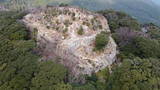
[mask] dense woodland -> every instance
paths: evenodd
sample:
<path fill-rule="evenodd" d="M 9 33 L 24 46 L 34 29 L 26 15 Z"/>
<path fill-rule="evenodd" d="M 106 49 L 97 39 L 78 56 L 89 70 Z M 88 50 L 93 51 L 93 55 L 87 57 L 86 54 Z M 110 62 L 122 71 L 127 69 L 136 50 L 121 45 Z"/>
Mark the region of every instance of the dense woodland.
<path fill-rule="evenodd" d="M 35 51 L 36 47 L 36 43 L 35 40 L 29 37 L 29 33 L 27 29 L 20 21 L 25 14 L 26 13 L 14 12 L 0 12 L 0 72 L 0 90 L 159 90 L 160 88 L 160 28 L 153 24 L 148 24 L 142 25 L 136 20 L 122 12 L 117 12 L 110 10 L 106 10 L 104 11 L 100 11 L 99 13 L 104 15 L 107 19 L 109 23 L 110 28 L 112 32 L 112 35 L 118 45 L 118 50 L 121 52 L 117 55 L 118 57 L 117 63 L 112 66 L 112 74 L 107 68 L 96 73 L 91 76 L 85 76 L 86 80 L 86 84 L 82 84 L 72 83 L 68 82 L 68 72 L 66 68 L 54 62 L 54 60 L 40 61 L 41 56 L 37 55 Z M 107 40 L 103 43 L 97 40 L 98 44 L 97 45 L 97 49 L 101 49 L 101 44 L 102 48 L 107 41 Z M 105 39 L 104 33 L 99 38 Z M 145 27 L 146 31 L 142 31 L 142 27 Z"/>

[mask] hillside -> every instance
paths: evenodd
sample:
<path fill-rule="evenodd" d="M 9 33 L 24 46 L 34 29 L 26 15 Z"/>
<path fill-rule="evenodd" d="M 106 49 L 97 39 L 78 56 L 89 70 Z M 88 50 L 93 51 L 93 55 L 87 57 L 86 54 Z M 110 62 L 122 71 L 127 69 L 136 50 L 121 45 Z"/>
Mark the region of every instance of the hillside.
<path fill-rule="evenodd" d="M 73 18 L 73 9 L 71 14 L 67 7 L 67 12 L 61 12 L 64 8 L 59 9 L 55 12 L 52 7 L 47 7 L 51 9 L 45 9 L 44 7 L 42 8 L 30 10 L 30 13 L 7 11 L 0 11 L 0 79 L 0 90 L 159 90 L 160 88 L 160 32 L 160 28 L 152 23 L 148 24 L 142 25 L 135 19 L 128 15 L 124 13 L 111 10 L 106 10 L 99 12 L 101 15 L 92 12 L 87 10 L 88 14 L 84 13 L 86 10 L 78 8 L 78 14 L 76 10 L 76 15 L 82 16 L 78 18 Z M 61 57 L 64 56 L 64 53 L 67 55 L 65 61 L 69 62 L 73 60 L 67 60 L 68 56 L 72 56 L 73 55 L 81 57 L 89 58 L 91 57 L 87 55 L 91 55 L 93 61 L 89 62 L 90 63 L 94 62 L 94 60 L 100 60 L 95 63 L 103 62 L 104 58 L 100 59 L 96 56 L 103 57 L 102 53 L 107 58 L 110 54 L 112 59 L 106 59 L 105 61 L 114 61 L 113 57 L 114 55 L 110 53 L 104 53 L 107 49 L 107 52 L 112 49 L 109 47 L 114 47 L 114 42 L 110 43 L 112 41 L 111 36 L 117 44 L 117 49 L 119 53 L 115 62 L 108 68 L 101 69 L 97 72 L 90 75 L 82 75 L 81 78 L 78 78 L 79 83 L 72 82 L 69 80 L 74 79 L 69 73 L 71 69 L 68 69 L 58 61 L 63 61 Z M 78 53 L 77 47 L 74 46 L 84 46 L 85 50 L 88 51 L 93 50 L 87 54 L 81 48 Z M 60 17 L 65 15 L 64 19 L 69 16 L 70 21 L 67 21 L 64 26 L 63 18 Z M 83 43 L 91 40 L 85 37 L 93 39 L 94 44 L 88 45 L 88 43 Z M 60 56 L 53 59 L 53 52 L 58 52 Z M 87 16 L 93 16 L 98 15 L 97 19 L 91 20 Z M 74 62 L 77 60 L 84 61 L 88 61 L 83 58 L 77 58 L 72 61 Z M 71 27 L 72 25 L 78 29 L 72 28 L 65 29 L 66 26 Z M 90 67 L 91 65 L 85 62 L 86 68 Z M 56 50 L 52 50 L 56 46 L 56 42 L 58 45 Z M 79 72 L 79 69 L 75 69 L 75 73 Z M 107 65 L 104 61 L 103 63 L 103 67 Z M 22 23 L 22 20 L 27 22 L 26 24 Z M 61 51 L 71 52 L 71 53 L 59 52 Z M 93 70 L 93 67 L 86 70 Z M 71 49 L 66 51 L 66 47 L 67 48 Z M 72 63 L 73 66 L 78 64 Z M 93 20 L 94 24 L 90 24 Z M 52 20 L 52 18 L 56 19 L 58 20 Z M 76 22 L 79 25 L 75 25 Z M 32 28 L 30 28 L 25 26 L 29 26 Z M 35 26 L 33 29 L 31 26 Z M 96 53 L 94 57 L 93 53 Z M 54 23 L 56 25 L 53 27 Z M 77 42 L 72 42 L 74 40 Z M 50 43 L 54 41 L 55 43 Z M 42 52 L 46 50 L 47 52 Z M 106 23 L 108 20 L 108 24 Z M 94 28 L 91 26 L 95 26 Z M 69 33 L 69 35 L 65 35 Z M 42 45 L 42 47 L 38 46 Z"/>
<path fill-rule="evenodd" d="M 18 8 L 19 6 L 24 7 L 24 5 L 21 5 L 21 3 L 25 2 L 25 4 L 29 3 L 29 4 L 25 6 L 29 7 L 38 6 L 44 6 L 48 4 L 51 5 L 59 5 L 61 3 L 66 3 L 72 5 L 77 5 L 81 7 L 86 8 L 90 10 L 96 10 L 112 9 L 125 12 L 137 19 L 141 22 L 144 23 L 150 23 L 150 22 L 154 23 L 158 25 L 160 25 L 159 20 L 160 22 L 160 9 L 159 11 L 160 6 L 159 6 L 151 1 L 153 0 L 133 0 L 135 1 L 131 0 L 88 0 L 65 0 L 61 1 L 57 0 L 33 0 L 35 1 L 26 0 L 28 1 L 20 0 L 17 2 Z M 11 6 L 14 4 L 9 5 Z M 2 1 L 4 0 L 0 0 Z"/>
<path fill-rule="evenodd" d="M 72 2 L 72 5 L 78 5 L 84 8 L 86 8 L 92 10 L 98 10 L 111 9 L 125 12 L 137 19 L 143 23 L 145 23 L 152 22 L 157 24 L 160 25 L 159 21 L 160 17 L 159 18 L 160 14 L 160 10 L 158 8 L 160 7 L 158 6 L 151 1 L 149 0 L 145 1 L 147 0 L 133 0 L 135 1 L 131 0 L 99 0 L 101 1 L 93 0 L 89 1 L 83 0 L 76 0 Z"/>

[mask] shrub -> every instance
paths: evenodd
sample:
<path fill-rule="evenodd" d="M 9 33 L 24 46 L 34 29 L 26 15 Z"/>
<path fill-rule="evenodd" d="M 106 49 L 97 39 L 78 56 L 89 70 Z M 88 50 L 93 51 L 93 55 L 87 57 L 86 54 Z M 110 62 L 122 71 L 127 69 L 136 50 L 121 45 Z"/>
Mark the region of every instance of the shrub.
<path fill-rule="evenodd" d="M 62 3 L 58 6 L 63 7 L 69 6 L 67 5 L 69 4 Z"/>
<path fill-rule="evenodd" d="M 50 26 L 48 26 L 45 28 L 50 29 Z"/>
<path fill-rule="evenodd" d="M 66 33 L 68 30 L 68 28 L 65 28 L 63 31 L 63 33 Z"/>
<path fill-rule="evenodd" d="M 139 57 L 149 58 L 150 57 L 154 57 L 155 58 L 160 57 L 160 45 L 158 41 L 156 40 L 145 38 L 136 38 L 135 40 L 137 48 L 137 52 L 138 51 L 140 52 L 136 54 L 141 56 Z"/>
<path fill-rule="evenodd" d="M 103 31 L 104 32 L 102 32 L 96 36 L 95 42 L 95 46 L 94 51 L 98 51 L 96 50 L 100 51 L 98 50 L 103 50 L 107 44 L 109 40 L 109 37 L 108 33 Z"/>
<path fill-rule="evenodd" d="M 27 32 L 23 31 L 18 31 L 14 33 L 12 33 L 10 34 L 9 39 L 14 40 L 20 40 L 27 39 Z"/>
<path fill-rule="evenodd" d="M 65 24 L 67 28 L 70 24 L 70 21 L 68 20 L 67 19 L 64 23 L 64 26 Z"/>
<path fill-rule="evenodd" d="M 38 29 L 36 28 L 34 28 L 31 34 L 33 34 L 31 36 L 32 40 L 36 41 L 38 32 Z"/>
<path fill-rule="evenodd" d="M 160 40 L 160 27 L 157 26 L 151 23 L 149 24 L 145 24 L 144 27 L 147 31 L 147 34 L 153 39 L 155 39 Z"/>
<path fill-rule="evenodd" d="M 104 28 L 103 27 L 100 23 L 99 28 L 100 29 Z"/>
<path fill-rule="evenodd" d="M 159 58 L 160 56 L 160 47 L 159 49 L 160 45 L 158 41 L 158 40 L 149 39 L 149 38 L 140 37 L 136 37 L 132 42 L 128 44 L 123 47 L 121 47 L 121 51 L 127 55 L 130 54 L 134 54 L 132 55 L 138 56 L 142 58 L 148 58 L 152 57 L 155 58 Z"/>
<path fill-rule="evenodd" d="M 72 16 L 73 17 L 75 17 L 75 13 L 73 11 Z"/>
<path fill-rule="evenodd" d="M 159 76 L 160 74 L 158 70 L 156 69 L 160 67 L 159 63 L 159 59 L 142 59 L 134 57 L 133 59 L 125 59 L 120 67 L 116 68 L 117 69 L 113 71 L 112 75 L 110 75 L 108 84 L 107 85 L 106 84 L 107 88 L 106 90 L 159 90 Z"/>
<path fill-rule="evenodd" d="M 73 17 L 73 21 L 77 20 L 75 19 L 77 18 Z"/>
<path fill-rule="evenodd" d="M 79 34 L 77 35 L 83 35 L 84 33 L 83 27 L 81 26 L 77 33 Z"/>

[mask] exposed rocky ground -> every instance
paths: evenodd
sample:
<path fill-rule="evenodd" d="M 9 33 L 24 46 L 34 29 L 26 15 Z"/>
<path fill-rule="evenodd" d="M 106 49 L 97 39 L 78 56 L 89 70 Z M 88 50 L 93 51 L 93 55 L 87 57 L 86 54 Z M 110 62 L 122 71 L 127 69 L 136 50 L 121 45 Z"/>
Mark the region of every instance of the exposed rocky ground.
<path fill-rule="evenodd" d="M 110 31 L 107 20 L 102 16 L 98 14 L 82 9 L 75 7 L 45 7 L 47 8 L 43 8 L 36 10 L 34 10 L 30 13 L 24 17 L 23 21 L 30 29 L 31 27 L 31 32 L 36 32 L 36 38 L 39 49 L 40 52 L 44 59 L 48 60 L 49 59 L 56 59 L 56 61 L 58 56 L 58 62 L 62 63 L 64 65 L 68 68 L 72 75 L 77 76 L 83 75 L 86 74 L 90 75 L 91 73 L 96 72 L 112 64 L 116 59 L 117 50 L 116 49 L 117 46 L 110 34 L 108 34 L 109 41 L 104 50 L 100 51 L 94 51 L 95 45 L 95 41 L 96 35 L 102 32 L 103 31 L 110 33 Z"/>

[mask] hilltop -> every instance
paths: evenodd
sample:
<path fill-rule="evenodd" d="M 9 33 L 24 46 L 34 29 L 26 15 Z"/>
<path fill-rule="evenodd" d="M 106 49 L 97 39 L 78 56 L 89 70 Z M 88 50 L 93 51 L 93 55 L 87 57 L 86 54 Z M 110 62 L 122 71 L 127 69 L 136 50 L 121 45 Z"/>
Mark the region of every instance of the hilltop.
<path fill-rule="evenodd" d="M 117 52 L 116 49 L 116 45 L 114 41 L 111 36 L 107 20 L 102 16 L 98 14 L 82 9 L 74 7 L 70 7 L 69 6 L 65 7 L 48 7 L 36 10 L 29 14 L 25 16 L 24 20 L 23 20 L 28 27 L 33 28 L 33 30 L 37 30 L 37 40 L 38 46 L 43 57 L 43 59 L 52 59 L 59 56 L 60 60 L 58 62 L 62 63 L 64 66 L 68 67 L 73 76 L 76 77 L 87 74 L 91 75 L 94 72 L 96 72 L 110 65 L 115 61 Z M 100 39 L 101 38 L 105 38 L 106 37 L 108 41 L 106 43 L 102 48 L 98 46 L 96 48 L 96 39 L 98 35 L 101 35 Z M 101 40 L 100 44 L 102 44 L 101 47 L 103 44 L 103 40 Z M 104 33 L 106 36 L 103 35 Z"/>

